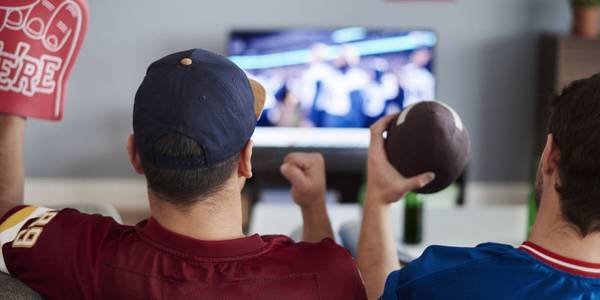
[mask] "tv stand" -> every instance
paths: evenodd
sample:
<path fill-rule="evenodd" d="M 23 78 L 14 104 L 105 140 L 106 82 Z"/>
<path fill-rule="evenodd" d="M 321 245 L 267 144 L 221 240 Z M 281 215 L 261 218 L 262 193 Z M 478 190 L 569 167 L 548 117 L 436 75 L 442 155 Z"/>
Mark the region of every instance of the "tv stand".
<path fill-rule="evenodd" d="M 253 164 L 254 176 L 248 187 L 254 191 L 250 192 L 258 196 L 262 188 L 284 188 L 289 187 L 289 183 L 283 177 L 279 172 L 279 168 L 284 158 L 288 153 L 295 152 L 319 152 L 324 156 L 326 167 L 326 177 L 328 188 L 340 192 L 340 201 L 344 203 L 354 203 L 358 202 L 358 195 L 360 188 L 364 181 L 366 165 L 367 149 L 356 148 L 273 148 L 256 147 L 253 152 Z"/>
<path fill-rule="evenodd" d="M 253 157 L 253 162 L 254 178 L 248 182 L 246 194 L 250 196 L 252 202 L 259 201 L 260 191 L 266 188 L 288 188 L 289 184 L 285 178 L 280 174 L 279 169 L 284 158 L 288 153 L 295 152 L 319 152 L 324 156 L 326 167 L 326 177 L 328 189 L 336 190 L 340 195 L 340 202 L 345 203 L 357 203 L 361 187 L 366 183 L 366 173 L 367 153 L 368 149 L 364 148 L 273 148 L 255 147 Z M 465 203 L 464 194 L 466 178 L 466 169 L 456 181 L 459 188 L 459 194 L 456 201 L 457 205 L 462 205 Z"/>

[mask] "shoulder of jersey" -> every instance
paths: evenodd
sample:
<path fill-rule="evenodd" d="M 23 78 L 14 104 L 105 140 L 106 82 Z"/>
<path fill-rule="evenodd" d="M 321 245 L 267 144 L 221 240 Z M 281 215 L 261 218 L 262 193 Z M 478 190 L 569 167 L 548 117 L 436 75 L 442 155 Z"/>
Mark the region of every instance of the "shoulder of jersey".
<path fill-rule="evenodd" d="M 513 246 L 494 243 L 485 243 L 474 247 L 461 247 L 439 246 L 431 246 L 427 248 L 421 257 L 409 264 L 405 270 L 424 274 L 433 273 L 455 267 L 465 264 L 498 256 L 510 251 L 514 250 Z"/>

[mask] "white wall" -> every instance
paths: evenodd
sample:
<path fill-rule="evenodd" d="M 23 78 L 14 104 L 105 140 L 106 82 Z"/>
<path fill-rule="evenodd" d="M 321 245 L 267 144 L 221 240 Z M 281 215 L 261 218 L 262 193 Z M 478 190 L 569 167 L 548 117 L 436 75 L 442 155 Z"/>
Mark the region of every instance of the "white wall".
<path fill-rule="evenodd" d="M 471 178 L 480 181 L 522 181 L 528 179 L 531 164 L 535 87 L 535 44 L 538 31 L 567 29 L 569 20 L 567 7 L 556 0 L 457 0 L 449 3 L 436 1 L 422 3 L 378 0 L 266 0 L 262 1 L 234 0 L 207 1 L 191 0 L 90 0 L 91 20 L 88 36 L 70 82 L 65 118 L 60 124 L 30 120 L 27 134 L 26 153 L 27 176 L 86 177 L 131 176 L 123 145 L 131 128 L 131 112 L 135 92 L 149 63 L 168 53 L 194 47 L 201 47 L 220 52 L 224 51 L 228 32 L 233 28 L 263 28 L 301 26 L 332 26 L 363 25 L 373 27 L 408 28 L 419 27 L 432 28 L 440 34 L 437 62 L 438 91 L 439 99 L 450 103 L 462 116 L 471 134 L 473 145 L 472 151 Z"/>

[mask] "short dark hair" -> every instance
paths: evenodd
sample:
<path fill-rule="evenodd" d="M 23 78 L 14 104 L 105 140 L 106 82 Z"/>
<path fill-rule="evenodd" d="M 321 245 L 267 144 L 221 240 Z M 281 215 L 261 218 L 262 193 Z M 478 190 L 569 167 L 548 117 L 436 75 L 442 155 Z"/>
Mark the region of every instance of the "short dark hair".
<path fill-rule="evenodd" d="M 151 159 L 144 159 L 142 156 L 142 163 L 147 181 L 148 188 L 158 196 L 161 200 L 169 202 L 184 208 L 221 190 L 224 184 L 232 175 L 237 168 L 240 156 L 237 154 L 232 157 L 212 167 L 189 170 L 176 170 L 159 168 L 154 165 Z M 172 133 L 165 135 L 155 142 L 153 146 L 153 153 L 165 157 L 176 159 L 202 155 L 202 148 L 193 140 L 180 134 Z"/>
<path fill-rule="evenodd" d="M 575 81 L 565 88 L 560 95 L 553 98 L 547 131 L 553 135 L 554 142 L 560 153 L 558 168 L 560 181 L 555 188 L 560 196 L 560 205 L 562 214 L 568 222 L 572 223 L 583 237 L 595 232 L 600 232 L 600 73 L 589 78 Z"/>

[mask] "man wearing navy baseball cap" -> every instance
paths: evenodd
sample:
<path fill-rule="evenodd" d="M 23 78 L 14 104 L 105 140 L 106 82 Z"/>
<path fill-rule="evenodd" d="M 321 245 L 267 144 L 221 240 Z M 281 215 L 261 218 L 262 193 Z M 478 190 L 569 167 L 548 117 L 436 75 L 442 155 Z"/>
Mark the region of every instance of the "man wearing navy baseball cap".
<path fill-rule="evenodd" d="M 133 116 L 133 135 L 129 138 L 127 149 L 135 172 L 146 175 L 151 217 L 135 226 L 120 225 L 111 218 L 84 214 L 72 209 L 57 210 L 23 205 L 22 143 L 25 120 L 16 116 L 0 115 L 0 165 L 4 166 L 5 175 L 0 176 L 0 232 L 0 271 L 15 276 L 48 299 L 366 299 L 365 292 L 353 260 L 347 251 L 335 244 L 325 206 L 324 165 L 321 155 L 296 153 L 287 156 L 281 168 L 283 175 L 290 180 L 295 202 L 301 207 L 304 221 L 304 242 L 296 243 L 286 236 L 245 236 L 242 231 L 241 188 L 251 175 L 252 135 L 265 100 L 265 92 L 261 85 L 247 77 L 241 69 L 224 57 L 201 49 L 194 49 L 169 55 L 151 64 L 135 97 Z"/>

